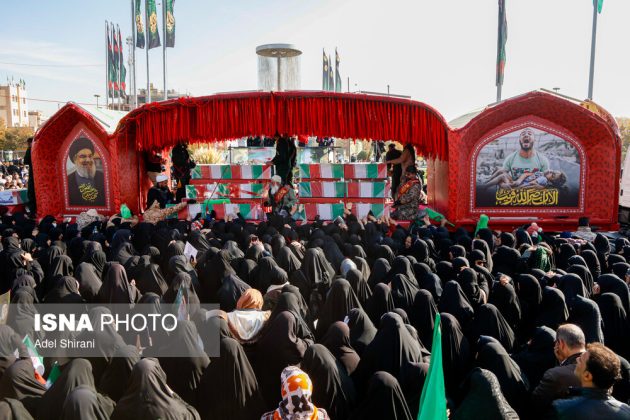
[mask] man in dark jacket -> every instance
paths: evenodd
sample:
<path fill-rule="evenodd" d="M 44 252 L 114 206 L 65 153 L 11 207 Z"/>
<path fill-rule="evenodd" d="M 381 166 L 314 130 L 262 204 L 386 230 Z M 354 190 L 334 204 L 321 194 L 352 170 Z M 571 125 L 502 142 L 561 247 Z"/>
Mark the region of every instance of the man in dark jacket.
<path fill-rule="evenodd" d="M 154 201 L 158 201 L 160 209 L 164 209 L 167 204 L 175 204 L 175 198 L 173 194 L 168 187 L 168 177 L 163 174 L 159 174 L 156 178 L 156 185 L 149 189 L 147 197 L 147 208 L 151 207 L 151 206 Z"/>
<path fill-rule="evenodd" d="M 557 329 L 554 347 L 554 351 L 556 358 L 560 364 L 559 366 L 549 369 L 545 373 L 539 384 L 534 390 L 532 394 L 532 401 L 539 413 L 546 412 L 554 400 L 567 397 L 569 388 L 580 386 L 580 382 L 574 373 L 575 366 L 578 358 L 585 350 L 585 337 L 581 328 L 573 324 L 564 324 Z"/>
<path fill-rule="evenodd" d="M 296 155 L 297 151 L 293 137 L 282 137 L 276 134 L 275 138 L 276 140 L 276 154 L 272 161 L 275 166 L 275 175 L 281 176 L 282 184 L 292 184 L 293 178 L 293 169 L 296 164 Z"/>
<path fill-rule="evenodd" d="M 391 195 L 394 200 L 398 199 L 398 195 L 397 191 L 399 187 L 402 174 L 402 168 L 401 164 L 388 164 L 388 170 L 391 175 Z M 401 151 L 396 149 L 396 143 L 390 142 L 388 146 L 388 150 L 385 156 L 385 161 L 394 160 L 398 158 L 402 155 Z"/>
<path fill-rule="evenodd" d="M 186 195 L 186 187 L 189 183 L 191 178 L 191 169 L 195 168 L 196 164 L 190 155 L 185 143 L 181 143 L 172 148 L 171 152 L 172 170 L 172 176 L 177 183 L 176 196 L 177 201 L 181 201 Z"/>
<path fill-rule="evenodd" d="M 34 185 L 33 170 L 31 152 L 32 154 L 32 148 L 33 138 L 31 137 L 27 139 L 28 146 L 24 158 L 24 165 L 28 165 L 28 171 L 29 177 L 27 187 L 27 193 L 29 202 L 28 207 L 32 214 L 36 214 L 36 201 Z"/>
<path fill-rule="evenodd" d="M 556 418 L 561 419 L 579 420 L 584 419 L 630 419 L 630 406 L 621 402 L 610 396 L 610 390 L 620 375 L 620 359 L 614 352 L 600 343 L 591 343 L 578 359 L 574 370 L 575 376 L 579 379 L 581 388 L 574 390 L 575 396 L 569 399 L 554 401 L 553 406 Z"/>

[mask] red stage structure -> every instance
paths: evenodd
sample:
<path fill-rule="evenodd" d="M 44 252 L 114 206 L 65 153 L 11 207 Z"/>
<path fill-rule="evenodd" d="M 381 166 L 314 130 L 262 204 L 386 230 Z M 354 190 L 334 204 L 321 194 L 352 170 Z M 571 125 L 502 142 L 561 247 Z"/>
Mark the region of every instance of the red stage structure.
<path fill-rule="evenodd" d="M 444 213 L 453 223 L 473 224 L 483 212 L 501 224 L 512 225 L 524 223 L 522 217 L 534 217 L 540 223 L 551 222 L 554 226 L 575 225 L 578 216 L 589 215 L 596 224 L 612 228 L 616 225 L 620 156 L 620 141 L 615 122 L 552 94 L 534 92 L 502 102 L 486 109 L 461 128 L 451 129 L 441 115 L 428 105 L 416 101 L 373 95 L 299 91 L 295 92 L 249 92 L 180 99 L 144 105 L 123 117 L 114 131 L 110 133 L 80 106 L 70 103 L 61 109 L 37 132 L 33 148 L 34 174 L 39 215 L 75 215 L 87 208 L 96 208 L 104 214 L 116 213 L 123 202 L 135 212 L 141 212 L 150 183 L 145 174 L 142 151 L 167 149 L 179 143 L 208 143 L 252 135 L 272 136 L 276 133 L 362 139 L 395 140 L 405 143 L 411 142 L 429 163 L 429 205 Z M 475 205 L 475 168 L 477 156 L 485 156 L 483 145 L 491 143 L 503 134 L 530 126 L 537 132 L 553 134 L 553 139 L 565 140 L 573 152 L 571 168 L 578 166 L 580 188 L 577 203 L 568 207 L 480 207 Z M 78 138 L 88 138 L 93 144 L 93 153 L 104 180 L 103 186 L 87 192 L 83 198 L 69 198 L 69 186 L 75 171 L 70 151 Z M 85 201 L 95 197 L 104 198 L 100 206 Z"/>
<path fill-rule="evenodd" d="M 449 134 L 448 197 L 448 216 L 459 224 L 474 225 L 482 213 L 489 215 L 493 227 L 504 225 L 508 227 L 534 222 L 548 230 L 562 230 L 577 226 L 578 217 L 589 216 L 592 224 L 603 229 L 617 230 L 621 147 L 621 140 L 616 122 L 608 113 L 591 102 L 580 104 L 543 91 L 534 91 L 488 107 L 473 117 L 461 127 L 453 129 Z M 572 154 L 575 161 L 571 166 L 578 166 L 573 178 L 567 174 L 567 181 L 563 187 L 569 186 L 573 191 L 571 199 L 556 204 L 540 203 L 549 197 L 518 197 L 514 195 L 495 198 L 512 200 L 508 205 L 488 206 L 479 199 L 475 181 L 482 171 L 476 164 L 484 148 L 528 128 L 534 131 L 538 137 L 536 149 L 547 139 L 547 151 L 551 169 L 561 169 L 568 166 L 566 156 Z M 536 205 L 515 205 L 514 199 L 528 201 Z M 565 156 L 556 159 L 558 164 L 554 167 L 552 159 L 553 153 Z"/>

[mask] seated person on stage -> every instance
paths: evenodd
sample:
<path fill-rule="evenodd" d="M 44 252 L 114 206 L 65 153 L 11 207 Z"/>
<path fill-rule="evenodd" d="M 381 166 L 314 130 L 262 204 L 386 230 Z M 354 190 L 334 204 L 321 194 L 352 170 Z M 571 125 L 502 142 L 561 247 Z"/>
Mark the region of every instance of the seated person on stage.
<path fill-rule="evenodd" d="M 147 202 L 147 208 L 143 215 L 143 221 L 147 223 L 156 224 L 160 221 L 164 220 L 169 216 L 177 213 L 187 205 L 196 201 L 183 199 L 178 205 L 176 202 L 172 192 L 168 188 L 168 179 L 165 175 L 161 174 L 156 177 L 157 185 L 151 188 L 148 193 Z M 173 204 L 172 207 L 166 208 L 166 204 Z"/>
<path fill-rule="evenodd" d="M 292 214 L 296 211 L 297 198 L 293 187 L 289 184 L 282 184 L 282 178 L 278 175 L 274 175 L 271 179 L 271 184 L 270 188 L 267 192 L 269 205 L 272 207 L 272 212 L 280 214 L 284 211 L 287 215 Z"/>
<path fill-rule="evenodd" d="M 406 168 L 405 175 L 405 183 L 400 186 L 398 193 L 398 199 L 394 204 L 395 210 L 392 214 L 392 218 L 398 220 L 411 220 L 415 219 L 419 209 L 420 204 L 426 204 L 426 196 L 423 190 L 422 185 L 417 175 L 417 169 L 415 165 L 411 165 Z"/>
<path fill-rule="evenodd" d="M 160 209 L 164 209 L 167 204 L 175 204 L 175 197 L 173 193 L 169 190 L 168 185 L 168 178 L 165 174 L 160 174 L 156 176 L 156 184 L 149 189 L 147 199 L 147 206 L 151 207 L 153 201 L 158 201 Z"/>

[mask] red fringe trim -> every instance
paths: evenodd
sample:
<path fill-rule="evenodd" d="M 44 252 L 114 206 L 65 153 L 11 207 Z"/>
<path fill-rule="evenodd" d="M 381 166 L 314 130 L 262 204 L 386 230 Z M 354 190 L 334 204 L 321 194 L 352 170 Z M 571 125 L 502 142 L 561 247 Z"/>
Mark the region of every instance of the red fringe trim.
<path fill-rule="evenodd" d="M 149 104 L 131 112 L 120 123 L 113 137 L 134 139 L 138 150 L 160 150 L 183 141 L 187 143 L 200 143 L 220 141 L 254 135 L 272 136 L 276 133 L 291 135 L 327 136 L 357 139 L 392 140 L 413 144 L 422 155 L 446 160 L 448 155 L 447 138 L 447 124 L 439 113 L 427 105 L 416 101 L 397 98 L 359 94 L 296 91 L 275 93 L 253 92 L 214 95 L 206 97 L 186 98 Z"/>

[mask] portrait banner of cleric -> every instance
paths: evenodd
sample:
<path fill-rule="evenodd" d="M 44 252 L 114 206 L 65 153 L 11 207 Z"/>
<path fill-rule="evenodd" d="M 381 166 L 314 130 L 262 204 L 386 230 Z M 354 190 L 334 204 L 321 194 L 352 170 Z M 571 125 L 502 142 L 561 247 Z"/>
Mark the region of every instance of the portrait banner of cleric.
<path fill-rule="evenodd" d="M 73 206 L 96 207 L 106 205 L 104 178 L 102 170 L 97 167 L 95 160 L 95 148 L 93 142 L 89 139 L 85 137 L 79 137 L 70 145 L 66 166 L 68 175 L 67 180 L 69 199 L 69 204 Z"/>

